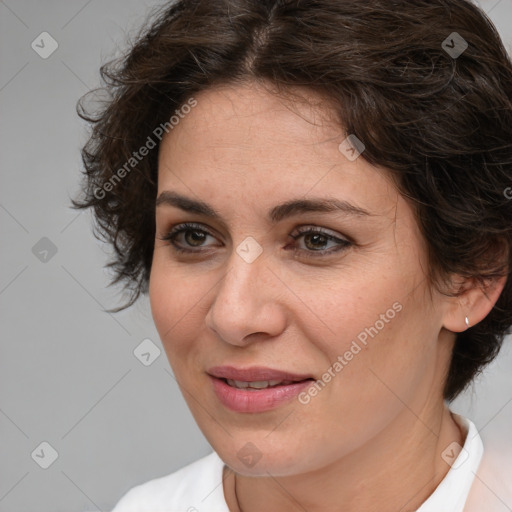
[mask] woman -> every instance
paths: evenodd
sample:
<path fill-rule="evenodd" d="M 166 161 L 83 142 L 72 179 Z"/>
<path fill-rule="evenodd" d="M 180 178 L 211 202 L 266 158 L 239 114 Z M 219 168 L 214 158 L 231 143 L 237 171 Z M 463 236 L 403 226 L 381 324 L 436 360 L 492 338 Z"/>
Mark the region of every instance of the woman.
<path fill-rule="evenodd" d="M 86 175 L 83 198 L 74 206 L 94 209 L 98 232 L 115 247 L 115 282 L 123 282 L 132 293 L 126 307 L 148 292 L 156 327 L 177 380 L 194 417 L 215 452 L 177 472 L 133 488 L 118 502 L 114 512 L 145 511 L 417 511 L 428 512 L 474 510 L 497 510 L 507 502 L 506 489 L 477 474 L 484 449 L 474 423 L 451 412 L 448 405 L 497 354 L 512 322 L 511 246 L 512 242 L 512 203 L 504 191 L 512 184 L 512 65 L 492 24 L 478 8 L 463 0 L 296 0 L 291 2 L 251 0 L 181 0 L 163 8 L 123 59 L 101 69 L 112 99 L 98 114 L 79 113 L 94 125 L 92 136 L 83 153 Z"/>

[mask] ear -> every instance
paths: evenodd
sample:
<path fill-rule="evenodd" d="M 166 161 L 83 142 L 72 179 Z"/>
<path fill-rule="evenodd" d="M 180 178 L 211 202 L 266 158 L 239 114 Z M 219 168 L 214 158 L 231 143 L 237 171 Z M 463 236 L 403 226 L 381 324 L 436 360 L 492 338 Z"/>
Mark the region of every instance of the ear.
<path fill-rule="evenodd" d="M 449 304 L 443 319 L 443 327 L 452 332 L 462 332 L 469 328 L 464 320 L 467 316 L 469 323 L 469 327 L 473 326 L 481 321 L 487 316 L 494 306 L 498 299 L 506 283 L 507 277 L 505 276 L 499 278 L 485 281 L 484 284 L 478 282 L 474 279 L 459 279 L 459 290 L 463 291 L 456 297 L 449 298 Z"/>

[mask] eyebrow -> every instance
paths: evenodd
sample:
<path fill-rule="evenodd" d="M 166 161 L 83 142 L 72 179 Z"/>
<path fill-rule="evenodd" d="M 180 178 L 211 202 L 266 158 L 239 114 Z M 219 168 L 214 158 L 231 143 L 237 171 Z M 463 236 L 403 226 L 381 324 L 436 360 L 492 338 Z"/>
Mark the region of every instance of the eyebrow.
<path fill-rule="evenodd" d="M 346 201 L 332 198 L 321 198 L 305 199 L 301 198 L 287 201 L 272 208 L 268 213 L 268 218 L 271 223 L 276 223 L 291 216 L 310 212 L 327 213 L 334 212 L 363 217 L 373 216 L 375 215 L 364 209 L 354 205 Z M 188 212 L 205 216 L 214 219 L 221 220 L 222 216 L 212 207 L 203 201 L 195 200 L 171 191 L 163 191 L 158 197 L 156 201 L 156 207 L 163 205 L 173 206 Z"/>

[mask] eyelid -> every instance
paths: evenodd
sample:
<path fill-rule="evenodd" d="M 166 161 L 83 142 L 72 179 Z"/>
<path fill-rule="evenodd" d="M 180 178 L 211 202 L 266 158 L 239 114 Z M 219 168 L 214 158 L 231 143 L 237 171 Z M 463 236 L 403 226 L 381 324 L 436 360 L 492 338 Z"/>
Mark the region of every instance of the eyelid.
<path fill-rule="evenodd" d="M 176 236 L 184 232 L 191 231 L 200 231 L 205 233 L 205 234 L 214 238 L 219 238 L 211 232 L 209 228 L 202 224 L 191 222 L 184 222 L 175 225 L 165 232 L 163 236 L 157 238 L 163 241 L 168 241 L 173 246 L 175 250 L 180 250 L 183 252 L 197 253 L 200 251 L 194 250 L 180 249 L 173 243 Z M 202 249 L 203 252 L 206 249 Z"/>
<path fill-rule="evenodd" d="M 345 235 L 341 235 L 333 231 L 323 227 L 312 224 L 297 227 L 290 235 L 294 239 L 301 235 L 306 233 L 315 232 L 330 237 L 339 241 L 344 241 L 354 243 L 352 239 Z M 296 235 L 294 234 L 296 231 Z"/>
<path fill-rule="evenodd" d="M 349 238 L 342 235 L 334 234 L 331 231 L 316 225 L 305 225 L 297 228 L 294 233 L 290 233 L 290 237 L 295 241 L 303 236 L 311 233 L 322 235 L 327 238 L 327 242 L 334 242 L 338 245 L 333 248 L 318 250 L 310 250 L 293 248 L 295 257 L 298 253 L 300 258 L 313 260 L 314 259 L 320 259 L 323 257 L 335 256 L 356 244 Z"/>
<path fill-rule="evenodd" d="M 211 233 L 210 228 L 208 228 L 204 225 L 200 223 L 188 222 L 184 222 L 175 225 L 170 229 L 166 232 L 165 236 L 169 236 L 183 231 L 190 230 L 204 231 L 211 236 L 216 236 Z"/>

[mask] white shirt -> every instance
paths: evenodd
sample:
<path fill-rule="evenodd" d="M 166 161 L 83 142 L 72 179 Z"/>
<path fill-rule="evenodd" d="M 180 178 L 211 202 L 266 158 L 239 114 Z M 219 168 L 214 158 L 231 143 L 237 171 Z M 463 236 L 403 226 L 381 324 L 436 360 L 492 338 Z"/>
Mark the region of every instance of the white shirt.
<path fill-rule="evenodd" d="M 501 474 L 496 468 L 486 464 L 484 474 L 479 471 L 484 450 L 481 438 L 474 424 L 464 417 L 454 414 L 455 419 L 467 434 L 463 448 L 458 455 L 449 448 L 443 452 L 448 460 L 453 453 L 455 458 L 450 469 L 433 493 L 420 507 L 416 512 L 512 512 L 512 474 Z M 116 505 L 112 512 L 230 512 L 226 503 L 223 490 L 223 463 L 216 451 L 166 476 L 154 479 L 130 489 Z"/>

